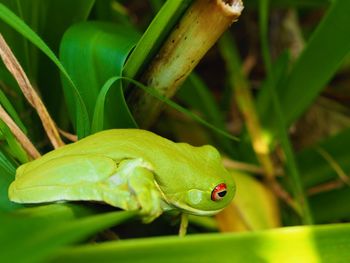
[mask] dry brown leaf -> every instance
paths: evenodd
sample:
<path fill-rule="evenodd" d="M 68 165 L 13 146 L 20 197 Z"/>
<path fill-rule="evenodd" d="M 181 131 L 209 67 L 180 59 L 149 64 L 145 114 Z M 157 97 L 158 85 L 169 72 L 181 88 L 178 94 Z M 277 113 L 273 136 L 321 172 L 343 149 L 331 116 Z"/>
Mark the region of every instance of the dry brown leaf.
<path fill-rule="evenodd" d="M 0 117 L 7 125 L 13 134 L 28 154 L 33 159 L 39 158 L 41 156 L 40 154 L 35 147 L 28 138 L 16 124 L 1 105 L 0 106 Z"/>
<path fill-rule="evenodd" d="M 62 136 L 70 141 L 74 142 L 78 141 L 78 136 L 74 134 L 69 133 L 61 129 L 58 129 L 60 133 Z"/>

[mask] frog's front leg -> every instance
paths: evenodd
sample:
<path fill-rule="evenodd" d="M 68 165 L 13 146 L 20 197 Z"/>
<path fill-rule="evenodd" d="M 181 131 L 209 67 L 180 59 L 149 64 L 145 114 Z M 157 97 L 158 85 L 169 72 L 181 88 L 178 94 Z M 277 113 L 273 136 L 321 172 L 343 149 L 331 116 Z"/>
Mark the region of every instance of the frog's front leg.
<path fill-rule="evenodd" d="M 105 202 L 109 203 L 112 205 L 128 210 L 135 210 L 139 209 L 144 222 L 150 222 L 159 216 L 163 212 L 162 205 L 162 195 L 155 181 L 153 172 L 151 171 L 151 167 L 141 159 L 131 159 L 122 161 L 118 166 L 117 171 L 104 182 L 104 188 L 103 193 Z"/>

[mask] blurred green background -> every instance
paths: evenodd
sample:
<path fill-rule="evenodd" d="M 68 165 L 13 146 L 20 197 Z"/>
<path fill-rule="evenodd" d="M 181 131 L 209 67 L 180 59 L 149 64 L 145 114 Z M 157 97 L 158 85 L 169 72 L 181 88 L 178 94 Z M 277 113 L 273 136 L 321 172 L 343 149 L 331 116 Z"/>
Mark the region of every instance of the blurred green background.
<path fill-rule="evenodd" d="M 132 115 L 133 105 L 127 101 L 132 89 L 146 90 L 144 94 L 150 93 L 165 104 L 160 115 L 149 129 L 174 141 L 183 141 L 194 145 L 211 144 L 218 148 L 224 157 L 224 163 L 237 181 L 238 190 L 235 200 L 225 211 L 213 218 L 191 217 L 187 236 L 181 239 L 177 235 L 180 219 L 179 215 L 165 214 L 151 224 L 145 225 L 132 212 L 116 210 L 108 206 L 83 202 L 23 206 L 9 202 L 7 195 L 7 187 L 14 178 L 16 168 L 31 158 L 12 133 L 2 112 L 0 126 L 0 234 L 0 262 L 114 262 L 121 259 L 130 262 L 206 262 L 215 259 L 226 262 L 348 262 L 350 257 L 350 205 L 349 173 L 350 165 L 350 77 L 350 2 L 345 0 L 275 0 L 246 0 L 241 16 L 207 53 L 172 99 L 156 94 L 129 78 L 138 81 L 193 1 L 189 0 L 169 1 L 158 0 L 142 1 L 88 0 L 0 0 L 0 32 L 19 62 L 59 129 L 70 134 L 64 141 L 69 144 L 71 136 L 83 137 L 98 131 L 111 128 L 135 128 L 140 126 Z M 42 154 L 53 149 L 35 109 L 29 104 L 14 77 L 0 61 L 0 99 L 2 111 L 6 112 Z"/>

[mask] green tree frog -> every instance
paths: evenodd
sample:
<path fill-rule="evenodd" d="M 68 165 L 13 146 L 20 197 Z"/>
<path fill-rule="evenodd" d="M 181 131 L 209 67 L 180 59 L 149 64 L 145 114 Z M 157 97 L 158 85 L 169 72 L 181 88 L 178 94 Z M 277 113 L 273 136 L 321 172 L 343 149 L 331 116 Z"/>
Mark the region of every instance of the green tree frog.
<path fill-rule="evenodd" d="M 52 151 L 35 160 L 20 166 L 16 172 L 16 177 L 9 188 L 9 200 L 20 203 L 40 203 L 44 202 L 85 200 L 100 201 L 125 210 L 139 210 L 145 222 L 149 222 L 155 219 L 164 211 L 175 209 L 188 213 L 198 215 L 213 215 L 221 210 L 230 203 L 235 193 L 235 184 L 232 177 L 223 166 L 219 152 L 212 146 L 195 147 L 185 143 L 176 143 L 148 131 L 137 129 L 115 129 L 100 132 L 73 143 Z"/>

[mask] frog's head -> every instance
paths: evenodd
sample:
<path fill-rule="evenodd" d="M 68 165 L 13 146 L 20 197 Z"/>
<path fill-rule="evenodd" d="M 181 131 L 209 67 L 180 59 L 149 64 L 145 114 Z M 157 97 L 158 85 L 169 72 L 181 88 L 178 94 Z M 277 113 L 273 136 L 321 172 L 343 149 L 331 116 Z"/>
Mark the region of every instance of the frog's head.
<path fill-rule="evenodd" d="M 185 204 L 183 208 L 188 212 L 193 214 L 200 215 L 213 215 L 219 212 L 228 205 L 229 205 L 233 198 L 235 193 L 235 185 L 233 180 L 226 180 L 226 182 L 222 182 L 217 184 L 211 184 L 211 188 L 205 189 L 191 189 L 186 193 L 185 200 Z"/>
<path fill-rule="evenodd" d="M 185 186 L 182 191 L 178 191 L 171 196 L 171 203 L 178 208 L 192 214 L 201 215 L 212 215 L 217 213 L 228 205 L 229 205 L 235 195 L 236 187 L 235 183 L 231 174 L 224 168 L 220 154 L 215 148 L 211 146 L 193 147 L 186 144 L 181 145 L 186 152 L 186 148 L 191 147 L 192 155 L 187 154 L 188 158 L 191 158 L 190 163 L 192 164 L 187 173 L 181 173 L 184 175 L 177 175 L 179 182 L 183 182 Z"/>

